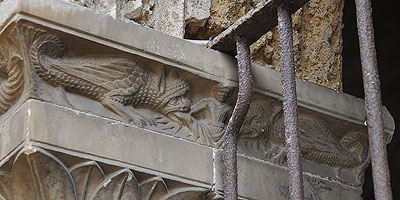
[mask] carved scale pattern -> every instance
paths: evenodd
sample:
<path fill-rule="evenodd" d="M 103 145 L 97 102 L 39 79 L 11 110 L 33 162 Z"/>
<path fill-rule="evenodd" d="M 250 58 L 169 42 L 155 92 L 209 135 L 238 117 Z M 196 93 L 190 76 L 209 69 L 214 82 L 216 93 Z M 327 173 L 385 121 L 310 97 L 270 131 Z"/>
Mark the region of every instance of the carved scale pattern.
<path fill-rule="evenodd" d="M 57 199 L 76 200 L 143 200 L 141 199 L 154 200 L 158 199 L 169 200 L 187 199 L 200 200 L 212 199 L 216 196 L 209 193 L 207 189 L 189 186 L 180 183 L 176 184 L 166 182 L 160 177 L 155 176 L 141 179 L 137 179 L 133 171 L 125 168 L 119 169 L 106 173 L 100 165 L 94 161 L 86 161 L 80 162 L 71 166 L 67 166 L 57 157 L 51 153 L 38 147 L 32 146 L 20 151 L 14 160 L 11 171 L 0 171 L 0 199 L 11 200 L 29 199 L 32 200 Z"/>
<path fill-rule="evenodd" d="M 56 36 L 49 34 L 42 30 L 30 27 L 28 28 L 42 33 L 39 37 L 35 38 L 35 42 L 30 49 L 30 58 L 35 70 L 39 77 L 56 87 L 62 87 L 69 91 L 79 93 L 95 100 L 102 101 L 109 92 L 117 93 L 117 91 L 121 94 L 114 98 L 124 104 L 128 104 L 132 102 L 132 95 L 128 94 L 135 94 L 142 85 L 148 81 L 148 78 L 143 69 L 134 62 L 128 59 L 117 58 L 109 63 L 126 67 L 132 67 L 133 71 L 124 78 L 118 79 L 113 81 L 109 80 L 105 82 L 94 82 L 67 72 L 64 68 L 69 64 L 80 64 L 83 62 L 77 58 L 76 58 L 74 63 L 61 62 L 60 58 L 63 57 L 65 49 L 61 40 Z"/>
<path fill-rule="evenodd" d="M 298 125 L 300 138 L 302 158 L 321 164 L 337 168 L 356 168 L 363 165 L 367 162 L 368 152 L 368 139 L 366 135 L 357 131 L 351 131 L 341 138 L 337 138 L 327 126 L 325 123 L 310 116 L 300 115 Z M 275 105 L 275 102 L 254 101 L 250 107 L 250 113 L 247 118 L 242 129 L 242 133 L 241 138 L 246 146 L 250 151 L 265 152 L 263 156 L 274 163 L 282 165 L 286 160 L 286 156 L 285 147 L 286 143 L 285 138 L 284 123 L 281 105 Z"/>
<path fill-rule="evenodd" d="M 141 107 L 154 110 L 162 114 L 167 115 L 172 109 L 165 109 L 166 105 L 174 98 L 184 98 L 184 96 L 189 90 L 189 86 L 184 80 L 170 76 L 166 76 L 162 72 L 159 79 L 156 74 L 151 72 L 131 59 L 107 54 L 103 55 L 64 56 L 65 50 L 63 43 L 58 37 L 43 30 L 34 28 L 29 26 L 21 25 L 34 35 L 32 44 L 29 48 L 29 57 L 32 65 L 37 75 L 42 79 L 55 87 L 64 89 L 67 91 L 85 96 L 100 102 L 106 108 L 117 114 L 129 122 L 137 122 L 137 119 L 120 106 L 126 106 Z M 178 111 L 187 109 L 188 105 L 176 105 L 173 111 Z"/>

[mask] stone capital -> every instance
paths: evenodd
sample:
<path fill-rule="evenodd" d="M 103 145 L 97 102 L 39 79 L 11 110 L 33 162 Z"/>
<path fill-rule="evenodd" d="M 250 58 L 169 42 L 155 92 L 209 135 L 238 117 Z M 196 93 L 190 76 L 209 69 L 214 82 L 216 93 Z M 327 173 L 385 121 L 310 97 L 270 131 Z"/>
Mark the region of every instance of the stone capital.
<path fill-rule="evenodd" d="M 235 59 L 222 53 L 131 23 L 116 19 L 76 5 L 50 0 L 17 0 L 0 2 L 0 196 L 6 199 L 204 199 L 222 199 L 222 148 L 224 140 L 225 128 L 236 99 L 237 76 Z M 364 100 L 298 79 L 297 84 L 299 108 L 299 122 L 306 197 L 326 199 L 361 199 L 363 173 L 369 162 L 368 136 L 365 121 Z M 252 63 L 252 72 L 254 76 L 254 95 L 248 115 L 241 130 L 238 146 L 239 196 L 243 199 L 263 199 L 266 195 L 278 199 L 288 199 L 285 138 L 282 110 L 280 73 Z M 390 143 L 394 130 L 394 121 L 385 107 L 384 114 L 386 140 Z"/>

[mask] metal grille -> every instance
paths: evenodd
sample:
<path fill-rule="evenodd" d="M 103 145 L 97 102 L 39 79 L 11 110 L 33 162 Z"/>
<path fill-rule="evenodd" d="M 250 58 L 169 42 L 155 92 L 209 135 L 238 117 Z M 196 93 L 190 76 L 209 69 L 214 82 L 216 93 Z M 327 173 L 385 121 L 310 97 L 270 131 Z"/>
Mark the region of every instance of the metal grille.
<path fill-rule="evenodd" d="M 251 86 L 252 80 L 250 66 L 249 46 L 267 32 L 277 25 L 280 37 L 280 48 L 282 71 L 283 105 L 289 176 L 289 183 L 290 199 L 303 200 L 304 194 L 300 153 L 300 141 L 297 128 L 297 105 L 294 56 L 292 19 L 290 15 L 303 6 L 309 0 L 267 0 L 259 3 L 256 8 L 250 11 L 222 33 L 212 40 L 211 48 L 233 55 L 237 53 L 239 85 L 238 98 L 231 118 L 228 123 L 224 148 L 224 189 L 225 199 L 234 200 L 238 199 L 237 170 L 237 138 L 251 101 Z M 373 29 L 371 4 L 370 0 L 356 0 L 357 23 L 363 75 L 368 128 L 375 196 L 376 200 L 387 200 L 392 199 L 386 149 L 384 139 L 381 96 Z"/>

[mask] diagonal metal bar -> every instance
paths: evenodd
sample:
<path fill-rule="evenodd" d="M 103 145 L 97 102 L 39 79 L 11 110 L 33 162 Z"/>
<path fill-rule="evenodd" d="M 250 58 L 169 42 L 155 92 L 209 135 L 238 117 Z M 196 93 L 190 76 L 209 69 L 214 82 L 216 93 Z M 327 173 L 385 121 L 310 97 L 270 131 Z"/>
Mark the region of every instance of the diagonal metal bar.
<path fill-rule="evenodd" d="M 250 52 L 248 43 L 246 38 L 242 37 L 237 37 L 237 50 L 238 70 L 239 88 L 237 100 L 233 113 L 229 121 L 225 134 L 224 152 L 223 156 L 224 168 L 224 196 L 226 200 L 237 200 L 238 196 L 237 175 L 237 141 L 240 130 L 248 111 L 250 105 L 252 90 L 252 78 L 250 68 Z"/>
<path fill-rule="evenodd" d="M 233 24 L 220 34 L 214 38 L 210 45 L 209 44 L 210 48 L 229 54 L 233 56 L 236 55 L 236 43 L 235 45 L 237 35 L 245 36 L 248 40 L 248 44 L 250 45 L 259 39 L 263 35 L 274 28 L 277 24 L 277 10 L 278 6 L 283 2 L 288 0 L 263 0 L 253 9 L 251 10 L 239 19 Z M 288 5 L 288 9 L 291 14 L 295 12 L 310 0 L 291 0 L 291 4 Z"/>
<path fill-rule="evenodd" d="M 384 140 L 382 108 L 380 85 L 374 40 L 374 32 L 372 18 L 371 0 L 355 0 L 356 6 L 357 23 L 360 47 L 360 52 L 362 68 L 364 88 L 365 98 L 365 104 L 367 115 L 367 119 L 371 157 L 375 199 L 380 200 L 392 200 L 392 194 L 390 182 L 390 175 L 388 165 L 386 147 Z"/>
<path fill-rule="evenodd" d="M 296 93 L 295 70 L 294 58 L 293 35 L 293 31 L 291 13 L 286 4 L 284 4 L 278 8 L 278 26 L 280 38 L 280 51 L 282 70 L 283 103 L 284 117 L 288 164 L 289 176 L 289 183 L 290 199 L 300 200 L 304 199 L 303 183 L 302 174 L 302 169 L 300 157 L 300 140 L 297 127 L 297 121 L 298 117 L 297 112 L 297 98 Z"/>

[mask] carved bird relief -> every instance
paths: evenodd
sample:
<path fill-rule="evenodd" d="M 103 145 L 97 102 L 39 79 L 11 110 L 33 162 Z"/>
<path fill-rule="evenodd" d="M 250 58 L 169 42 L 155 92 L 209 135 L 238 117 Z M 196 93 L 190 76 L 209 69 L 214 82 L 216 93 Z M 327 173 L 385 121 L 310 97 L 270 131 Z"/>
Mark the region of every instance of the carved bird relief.
<path fill-rule="evenodd" d="M 41 33 L 32 45 L 30 49 L 30 59 L 34 69 L 38 76 L 53 86 L 59 89 L 61 96 L 67 91 L 85 96 L 100 102 L 103 106 L 121 117 L 128 122 L 141 126 L 141 127 L 153 122 L 148 120 L 133 109 L 131 112 L 127 112 L 125 106 L 139 107 L 153 110 L 163 115 L 167 116 L 173 112 L 187 112 L 190 108 L 190 102 L 186 96 L 189 90 L 189 85 L 183 80 L 178 77 L 166 76 L 165 70 L 158 76 L 137 63 L 132 59 L 110 55 L 93 55 L 74 57 L 64 57 L 64 46 L 61 40 L 55 36 L 41 31 Z"/>

